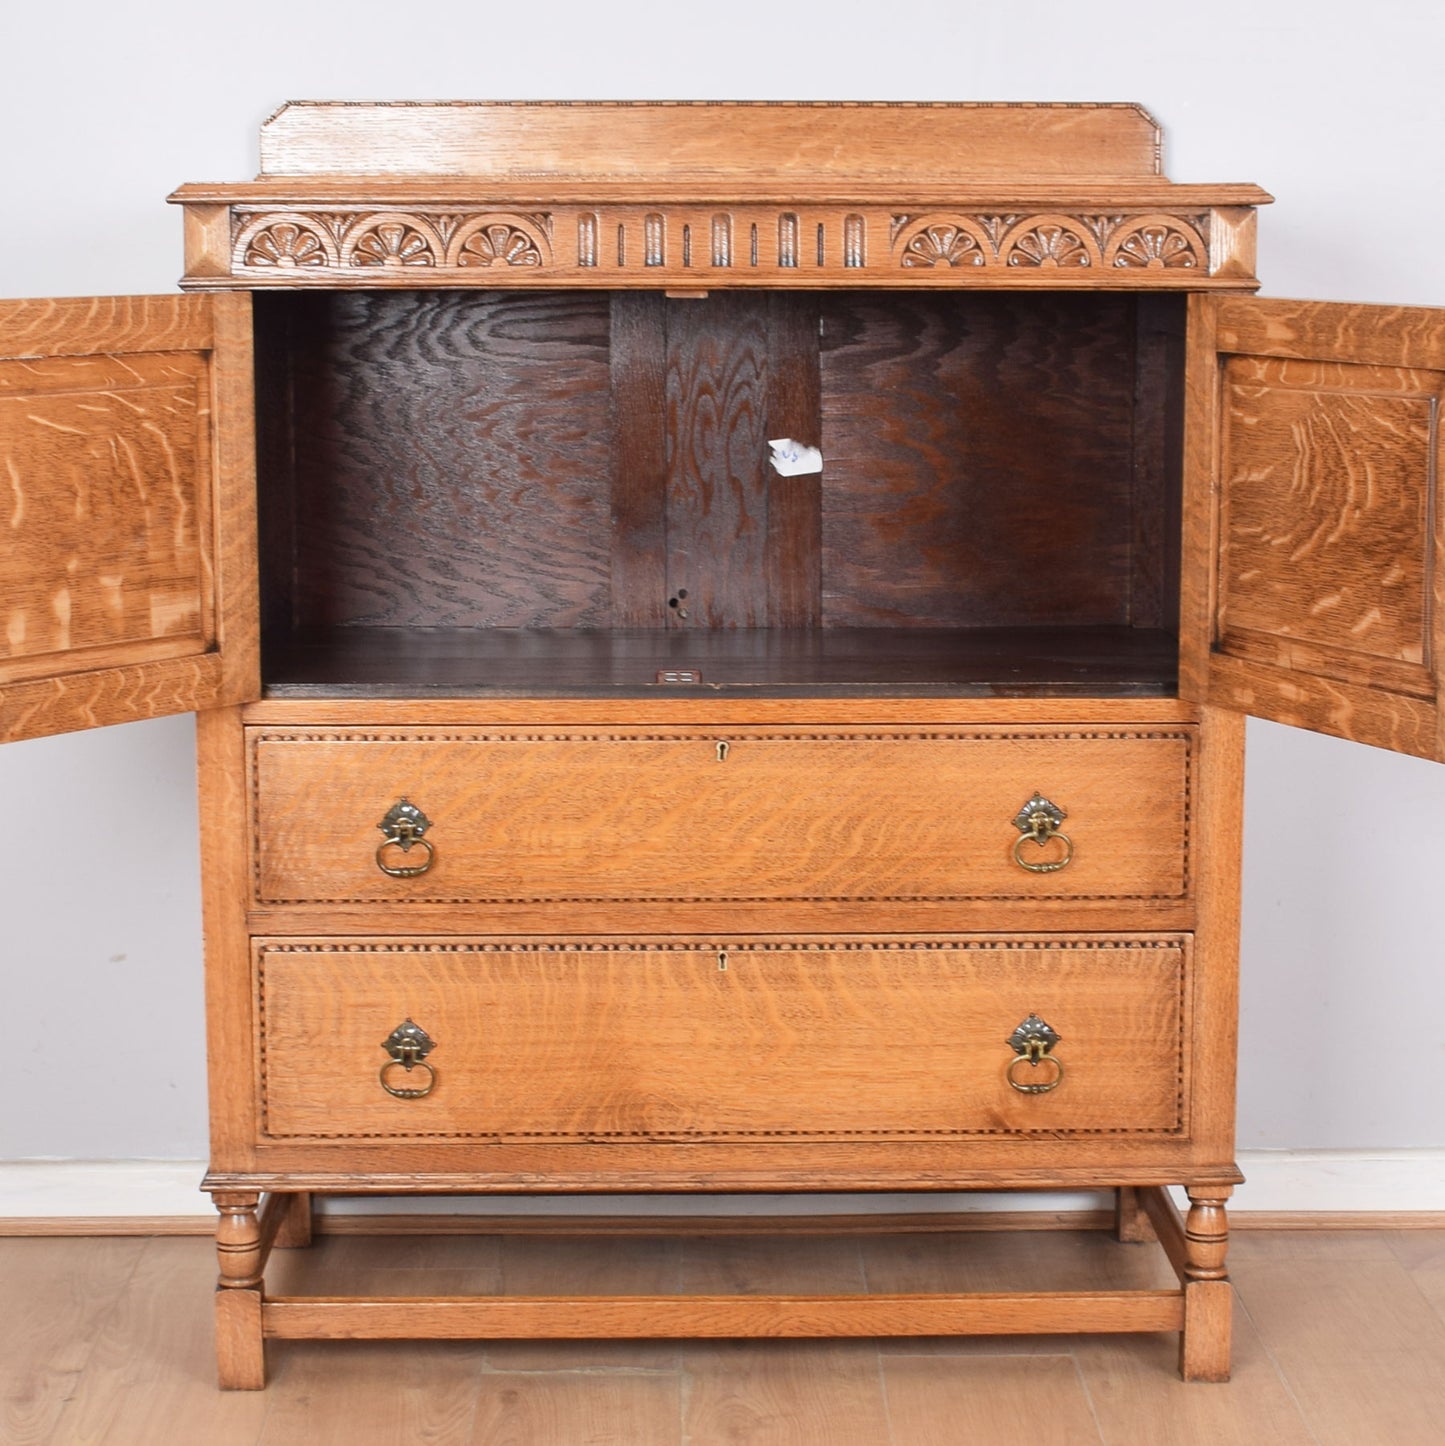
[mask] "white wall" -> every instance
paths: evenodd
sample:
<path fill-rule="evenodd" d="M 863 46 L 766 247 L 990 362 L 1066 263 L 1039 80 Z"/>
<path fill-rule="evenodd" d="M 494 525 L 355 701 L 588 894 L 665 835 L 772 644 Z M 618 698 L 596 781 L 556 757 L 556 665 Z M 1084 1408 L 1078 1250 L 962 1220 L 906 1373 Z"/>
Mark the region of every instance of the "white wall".
<path fill-rule="evenodd" d="M 179 181 L 240 179 L 254 173 L 256 127 L 283 98 L 644 97 L 1140 100 L 1165 124 L 1167 172 L 1177 181 L 1260 181 L 1280 198 L 1262 217 L 1260 267 L 1269 294 L 1445 305 L 1445 197 L 1439 153 L 1445 126 L 1445 7 L 1384 0 L 1363 8 L 1320 0 L 1137 9 L 1040 0 L 1013 7 L 973 0 L 915 0 L 908 5 L 734 3 L 713 11 L 648 4 L 459 5 L 438 0 L 424 10 L 377 3 L 215 9 L 170 1 L 132 4 L 8 5 L 0 22 L 0 295 L 169 291 L 181 263 L 179 216 L 161 201 Z M 1 1156 L 194 1158 L 205 1154 L 201 976 L 191 720 L 174 719 L 0 749 Z M 1337 1148 L 1445 1145 L 1437 1099 L 1444 1055 L 1445 768 L 1258 723 L 1250 731 L 1240 1124 L 1241 1147 Z"/>

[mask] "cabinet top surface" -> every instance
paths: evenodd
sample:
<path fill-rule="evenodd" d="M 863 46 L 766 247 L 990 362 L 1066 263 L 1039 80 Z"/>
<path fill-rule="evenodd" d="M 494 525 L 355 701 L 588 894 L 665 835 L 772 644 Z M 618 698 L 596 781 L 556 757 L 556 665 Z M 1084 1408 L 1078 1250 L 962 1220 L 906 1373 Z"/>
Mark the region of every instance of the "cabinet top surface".
<path fill-rule="evenodd" d="M 249 183 L 184 185 L 170 198 L 189 207 L 187 285 L 754 285 L 1253 286 L 1252 208 L 1271 199 L 1257 185 L 1174 185 L 1162 174 L 1160 127 L 1133 103 L 609 102 L 294 102 L 281 107 L 261 128 L 261 174 Z"/>

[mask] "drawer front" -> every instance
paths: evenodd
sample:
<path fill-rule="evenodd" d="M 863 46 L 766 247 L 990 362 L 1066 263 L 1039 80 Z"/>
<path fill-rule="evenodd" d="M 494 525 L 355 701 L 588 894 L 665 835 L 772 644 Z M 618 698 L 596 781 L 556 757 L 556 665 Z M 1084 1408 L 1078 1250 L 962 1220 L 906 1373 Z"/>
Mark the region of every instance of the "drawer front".
<path fill-rule="evenodd" d="M 323 941 L 256 941 L 255 964 L 261 1026 L 258 1066 L 263 1132 L 268 1139 L 457 1138 L 565 1143 L 865 1141 L 1114 1133 L 1157 1137 L 1182 1135 L 1187 1117 L 1190 935 L 1140 938 L 595 942 L 454 940 L 348 944 Z M 393 1062 L 383 1042 L 409 1019 L 425 1032 L 433 1047 L 415 1068 Z M 1060 1036 L 1047 1057 L 1033 1064 L 1009 1043 L 1010 1034 L 1033 1015 Z M 402 1099 L 383 1085 L 429 1092 Z"/>
<path fill-rule="evenodd" d="M 414 903 L 961 901 L 977 899 L 1182 900 L 1189 892 L 1194 728 L 1151 730 L 1058 729 L 816 730 L 496 729 L 250 730 L 255 902 L 259 904 Z M 430 821 L 423 844 L 378 850 L 382 817 L 404 796 Z M 1013 819 L 1037 792 L 1062 809 L 1064 842 L 1024 839 Z M 1066 867 L 1039 873 L 1020 863 L 1056 863 L 1072 847 Z M 427 870 L 396 878 L 381 868 L 412 869 L 424 862 Z"/>

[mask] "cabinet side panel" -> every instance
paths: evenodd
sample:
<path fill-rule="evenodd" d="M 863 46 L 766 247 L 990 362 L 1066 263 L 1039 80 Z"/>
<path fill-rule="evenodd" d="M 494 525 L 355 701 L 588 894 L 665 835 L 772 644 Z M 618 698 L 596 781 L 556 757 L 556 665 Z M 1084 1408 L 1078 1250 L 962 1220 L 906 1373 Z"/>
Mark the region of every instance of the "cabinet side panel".
<path fill-rule="evenodd" d="M 247 785 L 244 735 L 238 709 L 215 709 L 197 715 L 197 734 L 203 918 L 205 933 L 208 1055 L 212 1166 L 221 1170 L 241 1170 L 249 1167 L 256 1131 L 255 1026 L 245 905 L 248 890 Z"/>
<path fill-rule="evenodd" d="M 1197 918 L 1192 1035 L 1194 1054 L 1191 1134 L 1203 1158 L 1224 1166 L 1233 1163 L 1238 999 L 1238 968 L 1244 752 L 1244 720 L 1242 714 L 1220 709 L 1206 709 L 1202 711 L 1197 795 L 1192 801 L 1197 825 Z"/>

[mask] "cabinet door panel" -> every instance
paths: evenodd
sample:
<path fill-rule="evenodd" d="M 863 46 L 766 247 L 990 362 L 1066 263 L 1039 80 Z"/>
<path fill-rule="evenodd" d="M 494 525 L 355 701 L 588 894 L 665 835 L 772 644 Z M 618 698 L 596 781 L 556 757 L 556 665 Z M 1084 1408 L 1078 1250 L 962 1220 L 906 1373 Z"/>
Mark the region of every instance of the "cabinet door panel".
<path fill-rule="evenodd" d="M 8 562 L 0 600 L 0 739 L 22 738 L 236 702 L 257 696 L 250 298 L 179 296 L 0 303 L 0 492 Z"/>
<path fill-rule="evenodd" d="M 1187 697 L 1401 751 L 1439 758 L 1439 529 L 1434 498 L 1441 448 L 1439 409 L 1445 386 L 1445 311 L 1199 297 L 1191 314 L 1183 663 L 1181 690 Z"/>

